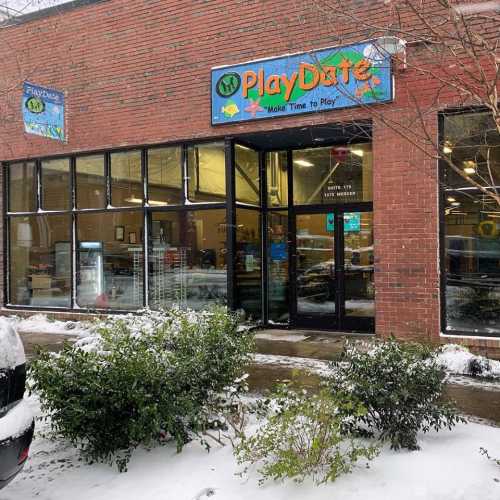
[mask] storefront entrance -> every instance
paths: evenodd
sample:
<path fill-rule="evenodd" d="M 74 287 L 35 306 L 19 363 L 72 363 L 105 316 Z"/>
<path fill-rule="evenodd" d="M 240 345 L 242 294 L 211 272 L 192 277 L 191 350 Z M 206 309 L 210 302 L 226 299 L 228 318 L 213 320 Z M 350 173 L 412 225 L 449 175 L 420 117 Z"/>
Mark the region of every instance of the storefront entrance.
<path fill-rule="evenodd" d="M 295 224 L 291 243 L 293 259 L 290 279 L 292 300 L 291 323 L 299 327 L 341 330 L 374 331 L 374 293 L 372 212 L 348 211 L 340 207 L 330 207 L 322 210 L 311 210 L 299 209 L 295 210 Z"/>
<path fill-rule="evenodd" d="M 265 324 L 336 331 L 375 332 L 372 152 L 370 141 L 357 141 L 351 137 L 337 137 L 338 141 L 327 146 L 321 137 L 322 146 L 309 143 L 294 144 L 293 140 L 301 136 L 297 134 L 287 137 L 283 135 L 274 141 L 268 136 L 266 140 L 277 143 L 283 141 L 286 147 L 280 150 L 268 150 L 268 144 L 259 142 L 235 145 L 236 196 L 236 263 L 237 306 L 255 317 L 260 316 Z M 239 176 L 257 179 L 248 159 L 255 143 L 261 151 L 260 181 L 261 191 L 260 230 L 256 207 L 250 207 L 250 195 L 245 200 L 238 197 Z M 255 262 L 261 261 L 261 277 L 256 275 Z M 249 286 L 250 277 L 255 277 L 253 288 Z M 263 287 L 258 291 L 258 282 L 261 278 Z M 250 220 L 250 210 L 254 211 L 254 219 Z M 260 231 L 262 242 L 257 238 Z M 256 307 L 261 302 L 262 310 Z M 259 260 L 259 249 L 263 250 Z"/>

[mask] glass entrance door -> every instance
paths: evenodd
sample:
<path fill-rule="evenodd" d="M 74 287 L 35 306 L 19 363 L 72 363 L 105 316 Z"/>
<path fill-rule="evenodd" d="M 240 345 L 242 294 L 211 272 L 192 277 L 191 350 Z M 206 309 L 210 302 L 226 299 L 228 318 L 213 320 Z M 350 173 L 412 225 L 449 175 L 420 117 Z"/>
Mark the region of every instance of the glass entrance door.
<path fill-rule="evenodd" d="M 296 326 L 334 330 L 347 330 L 365 332 L 374 331 L 373 235 L 372 212 L 348 212 L 340 208 L 318 211 L 296 212 L 295 220 L 294 265 L 291 271 L 291 281 L 294 293 L 294 300 L 292 306 L 292 319 Z"/>

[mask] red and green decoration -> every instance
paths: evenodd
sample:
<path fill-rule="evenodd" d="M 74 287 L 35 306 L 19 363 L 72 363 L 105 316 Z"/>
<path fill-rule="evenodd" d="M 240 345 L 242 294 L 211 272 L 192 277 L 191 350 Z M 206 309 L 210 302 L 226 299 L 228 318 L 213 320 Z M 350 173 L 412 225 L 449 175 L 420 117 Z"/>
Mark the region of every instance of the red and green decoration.
<path fill-rule="evenodd" d="M 391 58 L 372 42 L 366 42 L 361 44 L 339 47 L 263 60 L 227 67 L 213 68 L 212 73 L 212 125 L 265 118 L 283 116 L 374 104 L 391 101 L 393 97 Z"/>

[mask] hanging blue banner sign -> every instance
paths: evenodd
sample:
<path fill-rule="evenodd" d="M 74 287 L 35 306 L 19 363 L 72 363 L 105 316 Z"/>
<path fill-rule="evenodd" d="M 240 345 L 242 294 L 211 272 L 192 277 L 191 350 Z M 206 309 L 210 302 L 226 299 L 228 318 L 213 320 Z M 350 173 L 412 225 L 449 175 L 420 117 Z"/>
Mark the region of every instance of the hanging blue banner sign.
<path fill-rule="evenodd" d="M 22 110 L 25 132 L 32 134 L 63 141 L 65 140 L 64 119 L 64 109 L 65 101 L 63 93 L 52 89 L 41 87 L 24 81 L 23 88 Z"/>
<path fill-rule="evenodd" d="M 339 47 L 251 62 L 233 66 L 220 67 L 212 69 L 211 81 L 212 93 L 212 124 L 216 125 L 258 119 L 322 111 L 392 101 L 393 93 L 391 59 L 387 53 L 382 53 L 372 41 L 359 44 Z"/>

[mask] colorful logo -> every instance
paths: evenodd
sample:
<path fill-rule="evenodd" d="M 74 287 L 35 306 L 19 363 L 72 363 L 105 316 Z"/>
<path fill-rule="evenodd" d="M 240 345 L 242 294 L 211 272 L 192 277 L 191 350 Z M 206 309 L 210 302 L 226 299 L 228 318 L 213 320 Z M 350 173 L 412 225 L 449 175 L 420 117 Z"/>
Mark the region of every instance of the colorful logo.
<path fill-rule="evenodd" d="M 28 110 L 32 113 L 39 114 L 44 112 L 45 110 L 45 104 L 43 100 L 37 97 L 29 97 L 31 98 L 27 99 L 25 105 Z"/>
<path fill-rule="evenodd" d="M 218 80 L 216 86 L 216 91 L 219 96 L 224 97 L 229 97 L 235 94 L 239 89 L 241 85 L 241 78 L 239 74 L 234 72 L 223 74 Z"/>

